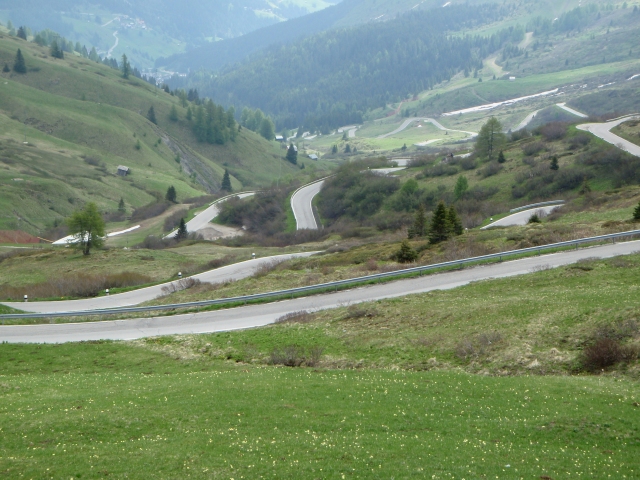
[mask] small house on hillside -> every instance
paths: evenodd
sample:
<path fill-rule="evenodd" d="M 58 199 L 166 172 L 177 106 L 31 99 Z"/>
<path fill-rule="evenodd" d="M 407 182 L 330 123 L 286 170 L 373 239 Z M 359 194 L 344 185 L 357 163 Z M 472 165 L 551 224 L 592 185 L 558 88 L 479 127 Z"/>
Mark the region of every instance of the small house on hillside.
<path fill-rule="evenodd" d="M 284 142 L 285 139 L 284 138 L 282 135 L 276 135 L 275 140 L 279 142 Z"/>
<path fill-rule="evenodd" d="M 129 167 L 128 167 L 121 165 L 117 167 L 117 175 L 122 176 L 127 176 L 130 172 L 130 171 Z"/>
<path fill-rule="evenodd" d="M 318 160 L 318 156 L 314 154 L 310 154 L 309 157 L 312 160 L 316 161 Z"/>

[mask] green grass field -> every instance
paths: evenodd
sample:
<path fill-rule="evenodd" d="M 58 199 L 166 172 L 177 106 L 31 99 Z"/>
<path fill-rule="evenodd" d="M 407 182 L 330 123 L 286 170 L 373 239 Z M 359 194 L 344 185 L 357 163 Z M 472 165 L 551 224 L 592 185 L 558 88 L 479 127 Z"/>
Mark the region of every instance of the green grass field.
<path fill-rule="evenodd" d="M 0 420 L 3 441 L 0 445 L 0 470 L 9 477 L 95 478 L 105 476 L 147 478 L 150 471 L 165 478 L 255 478 L 273 476 L 280 478 L 496 478 L 638 477 L 636 454 L 640 441 L 638 361 L 597 377 L 565 375 L 576 367 L 576 357 L 596 328 L 638 318 L 636 274 L 640 259 L 638 255 L 603 261 L 589 262 L 505 280 L 481 282 L 448 292 L 435 292 L 320 313 L 304 323 L 286 323 L 253 330 L 206 335 L 153 338 L 132 342 L 96 342 L 56 345 L 0 345 Z M 271 351 L 289 345 L 322 352 L 315 367 L 295 368 L 268 366 Z M 460 345 L 468 339 L 477 349 L 466 358 L 460 357 Z M 476 339 L 482 334 L 492 334 L 493 344 L 482 349 Z"/>

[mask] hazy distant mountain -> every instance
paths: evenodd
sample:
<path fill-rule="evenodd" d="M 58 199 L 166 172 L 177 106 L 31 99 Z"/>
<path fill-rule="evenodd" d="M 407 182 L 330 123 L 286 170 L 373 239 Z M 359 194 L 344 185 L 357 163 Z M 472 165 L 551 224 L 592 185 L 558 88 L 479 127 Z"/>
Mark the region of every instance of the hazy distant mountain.
<path fill-rule="evenodd" d="M 294 19 L 265 27 L 242 36 L 218 42 L 207 44 L 186 53 L 159 59 L 156 64 L 183 71 L 201 68 L 216 70 L 228 64 L 239 62 L 252 53 L 276 44 L 288 42 L 338 27 L 352 26 L 372 22 L 380 22 L 393 19 L 399 14 L 412 10 L 423 10 L 442 7 L 442 0 L 424 0 L 416 4 L 415 0 L 382 1 L 378 0 L 345 0 L 337 5 Z M 472 0 L 473 4 L 479 0 Z"/>
<path fill-rule="evenodd" d="M 113 45 L 113 32 L 118 30 L 120 37 L 124 33 L 133 38 L 112 53 L 121 56 L 125 46 L 127 55 L 135 48 L 139 54 L 132 56 L 137 63 L 146 62 L 151 66 L 153 60 L 159 56 L 166 56 L 218 40 L 236 37 L 266 26 L 320 10 L 340 2 L 340 0 L 180 0 L 81 0 L 0 0 L 0 21 L 5 23 L 10 19 L 14 25 L 26 25 L 32 30 L 51 29 L 70 39 L 106 50 Z"/>

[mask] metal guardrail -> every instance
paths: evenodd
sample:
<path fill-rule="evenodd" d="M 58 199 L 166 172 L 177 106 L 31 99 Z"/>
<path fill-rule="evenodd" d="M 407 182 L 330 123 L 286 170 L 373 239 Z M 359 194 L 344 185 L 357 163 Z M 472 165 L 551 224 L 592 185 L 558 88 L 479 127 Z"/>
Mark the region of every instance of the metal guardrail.
<path fill-rule="evenodd" d="M 431 270 L 464 265 L 492 260 L 502 260 L 503 258 L 531 253 L 541 253 L 542 251 L 574 246 L 577 248 L 581 244 L 606 241 L 627 237 L 640 236 L 640 230 L 634 230 L 620 233 L 591 237 L 528 248 L 497 253 L 400 270 L 370 275 L 320 284 L 283 290 L 243 296 L 184 303 L 139 307 L 128 307 L 83 311 L 46 313 L 1 314 L 0 319 L 39 318 L 46 318 L 116 314 L 148 312 L 184 308 L 195 308 L 226 304 L 248 303 L 252 301 L 293 296 L 297 294 L 338 289 L 338 287 L 372 282 L 378 280 L 423 273 Z"/>
<path fill-rule="evenodd" d="M 510 213 L 513 213 L 533 208 L 551 205 L 558 205 L 563 204 L 566 202 L 563 200 L 559 200 L 555 201 L 550 201 L 537 203 L 524 206 L 513 209 L 510 210 Z"/>

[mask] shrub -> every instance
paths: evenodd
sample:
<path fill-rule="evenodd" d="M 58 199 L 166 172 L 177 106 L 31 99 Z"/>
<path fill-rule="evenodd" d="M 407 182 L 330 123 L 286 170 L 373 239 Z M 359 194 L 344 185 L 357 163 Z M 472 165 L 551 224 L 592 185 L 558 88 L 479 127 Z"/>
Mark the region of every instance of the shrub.
<path fill-rule="evenodd" d="M 411 246 L 408 241 L 409 240 L 404 240 L 401 244 L 400 249 L 396 252 L 394 256 L 396 261 L 403 263 L 409 263 L 413 262 L 418 258 L 418 254 Z"/>
<path fill-rule="evenodd" d="M 566 135 L 568 127 L 567 123 L 561 122 L 552 122 L 539 128 L 541 135 L 548 141 L 552 141 L 562 139 Z"/>
<path fill-rule="evenodd" d="M 298 311 L 294 312 L 291 312 L 275 320 L 274 324 L 291 323 L 308 323 L 312 321 L 315 317 L 314 315 L 306 311 Z"/>
<path fill-rule="evenodd" d="M 170 207 L 170 203 L 166 202 L 154 202 L 135 209 L 134 210 L 131 217 L 131 221 L 142 221 L 151 218 L 153 218 L 163 213 Z"/>
<path fill-rule="evenodd" d="M 463 338 L 455 347 L 455 355 L 462 360 L 468 360 L 472 358 L 476 358 L 486 354 L 497 344 L 501 343 L 503 339 L 501 333 L 493 331 L 495 332 L 484 333 L 473 337 Z"/>
<path fill-rule="evenodd" d="M 570 148 L 571 150 L 586 146 L 590 143 L 591 139 L 591 135 L 584 133 L 579 133 L 571 138 L 569 142 Z"/>
<path fill-rule="evenodd" d="M 638 348 L 632 345 L 628 346 L 622 346 L 616 339 L 606 338 L 599 338 L 592 344 L 586 347 L 582 353 L 582 365 L 587 370 L 593 372 L 607 368 L 621 362 L 629 362 L 637 359 L 638 353 Z"/>
<path fill-rule="evenodd" d="M 282 365 L 292 367 L 299 367 L 303 365 L 314 367 L 319 363 L 323 352 L 323 348 L 318 346 L 310 347 L 307 351 L 302 347 L 295 345 L 289 345 L 282 348 L 275 348 L 271 353 L 269 363 L 275 365 Z"/>
<path fill-rule="evenodd" d="M 531 215 L 528 221 L 529 224 L 540 223 L 541 223 L 541 220 L 537 213 L 535 213 Z"/>
<path fill-rule="evenodd" d="M 533 156 L 544 150 L 545 146 L 543 142 L 539 141 L 533 141 L 535 142 L 530 142 L 522 146 L 523 153 L 527 156 Z"/>
<path fill-rule="evenodd" d="M 458 169 L 454 166 L 443 163 L 438 164 L 432 167 L 429 167 L 423 170 L 423 174 L 427 177 L 449 176 L 454 175 L 458 173 Z"/>
<path fill-rule="evenodd" d="M 496 161 L 493 161 L 488 164 L 482 169 L 478 172 L 482 178 L 486 178 L 495 175 L 501 171 L 504 167 Z"/>

